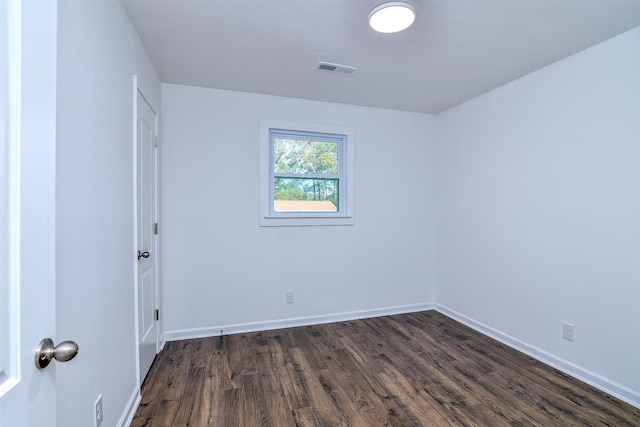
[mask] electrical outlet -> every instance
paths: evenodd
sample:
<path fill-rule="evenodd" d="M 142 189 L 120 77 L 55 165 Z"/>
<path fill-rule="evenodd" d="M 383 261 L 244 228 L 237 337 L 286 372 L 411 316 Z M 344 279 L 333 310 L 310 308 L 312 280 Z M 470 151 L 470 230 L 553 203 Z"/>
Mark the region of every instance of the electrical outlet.
<path fill-rule="evenodd" d="M 574 325 L 566 322 L 564 322 L 563 325 L 563 339 L 573 342 L 574 340 Z"/>
<path fill-rule="evenodd" d="M 102 395 L 99 395 L 98 399 L 96 400 L 94 404 L 95 426 L 96 427 L 100 426 L 102 422 L 103 418 L 103 410 Z"/>
<path fill-rule="evenodd" d="M 294 303 L 294 293 L 293 291 L 289 291 L 285 293 L 285 296 L 286 304 L 290 304 Z"/>

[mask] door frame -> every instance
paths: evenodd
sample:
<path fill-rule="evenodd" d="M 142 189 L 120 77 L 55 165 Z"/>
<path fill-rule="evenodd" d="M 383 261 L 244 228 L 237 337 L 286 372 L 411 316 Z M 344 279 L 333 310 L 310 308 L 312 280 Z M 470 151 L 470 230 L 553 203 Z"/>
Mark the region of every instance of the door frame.
<path fill-rule="evenodd" d="M 138 243 L 138 93 L 144 98 L 155 114 L 155 135 L 159 140 L 159 115 L 158 110 L 144 94 L 140 86 L 137 75 L 133 75 L 133 82 L 133 167 L 133 222 L 134 226 L 133 233 L 133 247 L 132 254 L 136 254 L 139 248 Z M 141 386 L 144 379 L 140 370 L 140 354 L 139 350 L 140 336 L 139 321 L 140 317 L 138 295 L 139 288 L 138 273 L 138 262 L 135 256 L 132 256 L 134 267 L 134 296 L 135 312 L 134 323 L 136 343 L 135 350 L 137 385 Z M 154 270 L 155 280 L 154 292 L 155 292 L 156 309 L 161 308 L 160 276 L 160 254 L 159 233 L 153 235 L 153 241 L 152 246 L 155 258 Z M 160 224 L 159 203 L 159 144 L 155 144 L 154 155 L 154 183 L 153 187 L 154 195 L 154 215 L 156 223 Z M 164 345 L 162 339 L 162 315 L 156 324 L 156 355 L 160 352 Z"/>

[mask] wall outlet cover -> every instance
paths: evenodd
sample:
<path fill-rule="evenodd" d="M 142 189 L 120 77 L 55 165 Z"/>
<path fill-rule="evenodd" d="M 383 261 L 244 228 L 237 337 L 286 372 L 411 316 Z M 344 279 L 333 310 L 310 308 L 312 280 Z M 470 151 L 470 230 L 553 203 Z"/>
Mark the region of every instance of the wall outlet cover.
<path fill-rule="evenodd" d="M 95 426 L 95 427 L 99 427 L 101 425 L 103 418 L 103 410 L 102 395 L 100 395 L 97 399 L 94 404 Z"/>
<path fill-rule="evenodd" d="M 563 325 L 563 339 L 573 342 L 574 340 L 574 325 L 566 322 L 564 322 Z"/>

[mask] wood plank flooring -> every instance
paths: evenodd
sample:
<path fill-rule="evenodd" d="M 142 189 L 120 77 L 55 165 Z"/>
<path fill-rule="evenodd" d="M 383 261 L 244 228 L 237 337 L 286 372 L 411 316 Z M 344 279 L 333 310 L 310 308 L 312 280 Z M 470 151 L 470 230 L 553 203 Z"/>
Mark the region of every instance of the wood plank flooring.
<path fill-rule="evenodd" d="M 616 399 L 485 336 L 435 311 L 425 312 L 321 325 L 218 337 L 169 342 L 155 360 L 142 388 L 142 401 L 131 425 L 135 427 L 150 426 L 282 427 L 297 426 L 566 426 L 640 426 L 640 410 Z"/>

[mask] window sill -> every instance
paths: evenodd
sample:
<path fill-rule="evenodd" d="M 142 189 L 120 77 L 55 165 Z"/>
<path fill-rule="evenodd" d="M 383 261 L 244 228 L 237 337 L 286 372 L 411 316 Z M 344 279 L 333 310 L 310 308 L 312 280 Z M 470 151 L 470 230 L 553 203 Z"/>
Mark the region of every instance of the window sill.
<path fill-rule="evenodd" d="M 354 217 L 351 215 L 331 215 L 295 213 L 292 214 L 289 213 L 285 214 L 273 214 L 260 216 L 260 226 L 290 227 L 293 226 L 344 226 L 355 225 Z"/>

